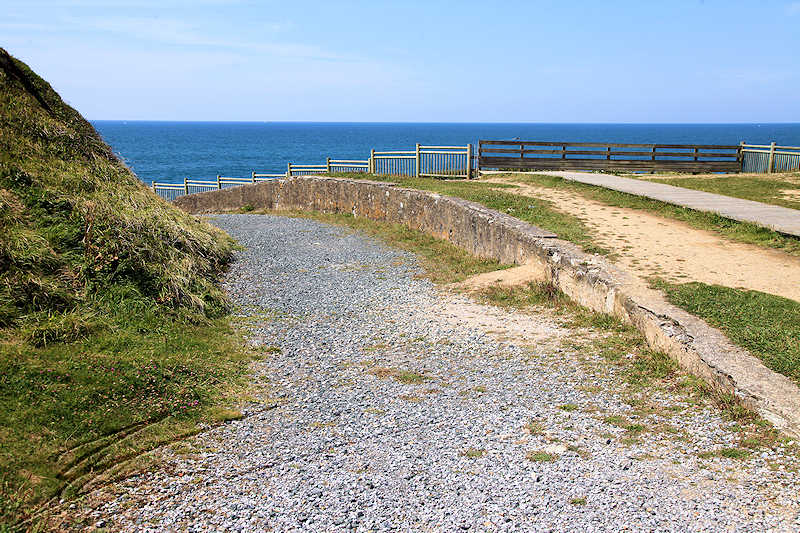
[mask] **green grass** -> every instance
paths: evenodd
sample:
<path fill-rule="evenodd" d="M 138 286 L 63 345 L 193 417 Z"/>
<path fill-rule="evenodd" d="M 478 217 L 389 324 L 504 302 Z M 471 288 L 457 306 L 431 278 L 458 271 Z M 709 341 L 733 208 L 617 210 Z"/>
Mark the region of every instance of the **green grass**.
<path fill-rule="evenodd" d="M 679 177 L 675 178 L 661 177 L 643 178 L 650 181 L 719 194 L 771 204 L 800 210 L 800 199 L 790 199 L 781 194 L 786 190 L 800 190 L 800 173 L 790 173 L 788 174 L 762 175 L 755 177 L 732 175 L 717 176 L 709 178 Z M 791 182 L 786 178 L 795 179 Z"/>
<path fill-rule="evenodd" d="M 658 280 L 653 284 L 665 293 L 670 302 L 701 318 L 724 332 L 728 338 L 760 359 L 767 367 L 788 377 L 800 385 L 800 302 L 756 291 L 742 290 L 696 282 L 681 284 L 668 283 Z"/>
<path fill-rule="evenodd" d="M 615 207 L 638 209 L 685 222 L 695 228 L 711 231 L 731 240 L 781 250 L 791 255 L 800 256 L 800 238 L 784 235 L 753 224 L 735 221 L 718 215 L 685 208 L 654 200 L 591 185 L 565 180 L 554 176 L 538 175 L 514 175 L 514 182 L 571 191 L 593 200 Z M 568 240 L 572 239 L 559 235 Z M 578 244 L 582 244 L 574 240 Z"/>
<path fill-rule="evenodd" d="M 356 174 L 332 174 L 332 176 L 383 181 L 396 183 L 404 187 L 430 191 L 471 201 L 522 220 L 543 229 L 556 233 L 559 238 L 578 244 L 588 253 L 609 254 L 608 250 L 597 245 L 594 238 L 594 232 L 578 218 L 557 210 L 555 205 L 550 201 L 513 194 L 513 186 L 479 181 L 445 180 L 426 178 L 412 178 L 400 176 L 380 176 Z"/>
<path fill-rule="evenodd" d="M 534 462 L 553 462 L 557 460 L 557 456 L 546 452 L 540 451 L 530 451 L 526 456 L 527 459 Z"/>
<path fill-rule="evenodd" d="M 221 231 L 161 200 L 116 158 L 91 125 L 63 101 L 44 80 L 0 48 L 0 531 L 10 529 L 45 500 L 76 495 L 99 475 L 113 476 L 153 447 L 195 433 L 203 425 L 239 415 L 226 407 L 241 386 L 251 355 L 244 350 L 226 315 L 230 305 L 216 282 L 234 252 L 234 242 Z"/>
<path fill-rule="evenodd" d="M 473 459 L 482 457 L 486 454 L 486 450 L 484 449 L 469 448 L 464 451 L 460 454 L 468 458 L 472 458 Z"/>
<path fill-rule="evenodd" d="M 9 486 L 28 491 L 26 504 L 37 503 L 53 497 L 70 497 L 80 492 L 83 485 L 99 474 L 162 444 L 198 432 L 200 422 L 213 422 L 236 416 L 236 412 L 223 408 L 235 400 L 235 394 L 245 389 L 247 364 L 253 358 L 225 318 L 190 321 L 179 316 L 161 316 L 145 308 L 108 308 L 114 314 L 103 328 L 75 342 L 35 347 L 23 339 L 6 336 L 0 348 L 0 419 L 2 430 L 2 451 L 0 455 L 0 473 Z"/>
<path fill-rule="evenodd" d="M 698 453 L 698 457 L 702 459 L 709 459 L 713 457 L 719 457 L 733 459 L 745 459 L 751 456 L 751 452 L 747 450 L 739 448 L 722 448 L 720 449 L 707 451 Z"/>
<path fill-rule="evenodd" d="M 409 228 L 403 225 L 371 220 L 363 217 L 354 217 L 349 214 L 330 214 L 306 211 L 281 211 L 273 213 L 282 216 L 292 216 L 306 218 L 330 224 L 340 225 L 381 240 L 389 245 L 416 254 L 426 277 L 436 284 L 447 284 L 461 281 L 473 275 L 508 268 L 509 265 L 504 265 L 495 260 L 478 258 L 448 242 Z"/>

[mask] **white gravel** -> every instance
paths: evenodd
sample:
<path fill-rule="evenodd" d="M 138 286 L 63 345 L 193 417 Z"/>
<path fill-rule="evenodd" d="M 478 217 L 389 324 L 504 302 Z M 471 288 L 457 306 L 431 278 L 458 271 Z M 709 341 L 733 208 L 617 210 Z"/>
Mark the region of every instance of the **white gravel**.
<path fill-rule="evenodd" d="M 250 342 L 281 348 L 254 366 L 254 382 L 265 384 L 264 401 L 245 405 L 245 418 L 206 432 L 192 441 L 192 454 L 166 452 L 162 468 L 109 487 L 86 516 L 114 531 L 641 531 L 800 531 L 797 459 L 768 450 L 745 460 L 699 459 L 696 452 L 732 444 L 734 437 L 711 407 L 674 414 L 656 413 L 641 423 L 650 426 L 663 419 L 689 431 L 689 438 L 658 432 L 644 434 L 638 443 L 622 443 L 624 430 L 601 421 L 607 415 L 629 412 L 613 372 L 592 372 L 568 346 L 573 333 L 548 316 L 529 318 L 530 338 L 505 338 L 494 329 L 519 317 L 442 292 L 421 278 L 413 256 L 393 250 L 371 239 L 313 221 L 261 215 L 221 215 L 213 220 L 246 247 L 227 277 L 227 289 L 246 315 L 261 317 L 250 330 Z M 404 383 L 386 375 L 390 370 L 415 372 L 426 376 L 422 383 Z M 525 457 L 530 451 L 548 451 L 555 460 L 541 463 Z M 682 401 L 663 392 L 652 400 L 667 407 Z M 534 418 L 544 431 L 532 435 L 524 426 Z M 567 403 L 578 407 L 570 412 L 558 407 Z"/>

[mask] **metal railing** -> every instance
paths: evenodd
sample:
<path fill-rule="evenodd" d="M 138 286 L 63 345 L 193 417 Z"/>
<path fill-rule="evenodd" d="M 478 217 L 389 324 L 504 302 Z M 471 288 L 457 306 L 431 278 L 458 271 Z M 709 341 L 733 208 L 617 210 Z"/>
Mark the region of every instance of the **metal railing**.
<path fill-rule="evenodd" d="M 375 151 L 373 148 L 370 155 L 370 170 L 372 174 L 387 175 L 416 176 L 416 170 L 417 152 L 413 150 L 387 151 Z"/>
<path fill-rule="evenodd" d="M 773 142 L 768 145 L 749 145 L 742 142 L 741 149 L 743 156 L 743 166 L 742 171 L 752 173 L 769 173 L 795 171 L 800 170 L 800 147 L 780 146 Z"/>
<path fill-rule="evenodd" d="M 417 155 L 417 176 L 432 177 L 459 177 L 470 178 L 472 162 L 472 145 L 462 146 L 425 146 L 417 145 L 416 149 Z"/>

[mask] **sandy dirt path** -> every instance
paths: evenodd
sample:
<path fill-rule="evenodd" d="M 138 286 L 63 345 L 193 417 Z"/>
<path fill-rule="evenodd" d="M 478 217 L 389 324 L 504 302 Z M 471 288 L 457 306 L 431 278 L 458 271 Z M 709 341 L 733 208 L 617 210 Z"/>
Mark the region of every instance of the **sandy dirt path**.
<path fill-rule="evenodd" d="M 515 182 L 514 176 L 490 177 L 484 181 L 500 183 L 512 183 L 519 186 L 514 193 L 552 201 L 559 210 L 577 217 L 596 232 L 598 244 L 616 253 L 615 265 L 643 279 L 654 275 L 673 282 L 687 282 L 692 281 L 760 291 L 800 301 L 800 259 L 781 252 L 727 240 L 711 232 L 694 228 L 685 223 L 634 209 L 614 207 L 586 198 L 577 193 Z"/>

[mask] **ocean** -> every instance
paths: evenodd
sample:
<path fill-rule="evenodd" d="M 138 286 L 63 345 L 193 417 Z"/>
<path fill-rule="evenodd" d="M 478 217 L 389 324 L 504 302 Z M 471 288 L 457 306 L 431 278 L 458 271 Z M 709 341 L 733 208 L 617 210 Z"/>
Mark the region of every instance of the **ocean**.
<path fill-rule="evenodd" d="M 511 139 L 577 142 L 581 141 L 647 143 L 732 144 L 745 141 L 751 144 L 767 144 L 774 141 L 781 145 L 800 146 L 800 123 L 772 124 L 549 124 L 527 123 L 343 123 L 275 122 L 174 122 L 97 120 L 92 123 L 104 139 L 144 182 L 182 182 L 184 178 L 199 179 L 214 179 L 216 175 L 248 177 L 253 170 L 262 173 L 280 173 L 285 171 L 287 163 L 324 164 L 326 156 L 335 159 L 367 159 L 371 148 L 378 150 L 413 150 L 415 143 L 431 145 L 477 145 L 478 139 Z"/>

